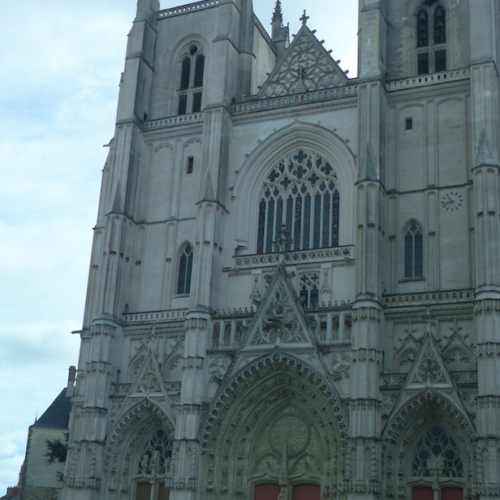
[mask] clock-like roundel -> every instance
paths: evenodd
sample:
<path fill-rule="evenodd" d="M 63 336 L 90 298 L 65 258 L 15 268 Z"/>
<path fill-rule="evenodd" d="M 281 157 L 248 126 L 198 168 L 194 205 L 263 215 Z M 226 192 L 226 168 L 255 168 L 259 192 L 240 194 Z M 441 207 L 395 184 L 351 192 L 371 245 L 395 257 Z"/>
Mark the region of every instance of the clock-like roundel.
<path fill-rule="evenodd" d="M 449 191 L 444 194 L 441 199 L 441 204 L 443 208 L 447 211 L 452 212 L 462 207 L 463 203 L 463 198 L 461 194 L 457 192 Z"/>

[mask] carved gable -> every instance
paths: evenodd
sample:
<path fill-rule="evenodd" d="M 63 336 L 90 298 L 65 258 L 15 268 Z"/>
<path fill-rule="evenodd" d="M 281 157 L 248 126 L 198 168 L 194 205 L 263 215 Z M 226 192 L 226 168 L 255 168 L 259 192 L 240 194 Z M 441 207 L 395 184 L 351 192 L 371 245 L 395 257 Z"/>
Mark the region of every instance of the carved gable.
<path fill-rule="evenodd" d="M 434 387 L 453 387 L 453 383 L 450 375 L 442 357 L 433 335 L 429 332 L 425 334 L 421 347 L 416 356 L 411 369 L 408 375 L 407 382 L 407 387 L 415 386 L 421 389 L 421 386 Z"/>
<path fill-rule="evenodd" d="M 309 28 L 304 25 L 267 80 L 260 90 L 258 98 L 268 98 L 332 88 L 346 85 L 348 80 L 344 73 L 331 57 Z"/>
<path fill-rule="evenodd" d="M 286 271 L 283 265 L 279 265 L 276 273 L 268 288 L 260 306 L 256 313 L 255 318 L 249 329 L 245 344 L 246 348 L 250 347 L 265 346 L 273 347 L 277 345 L 298 344 L 314 345 L 306 319 Z"/>

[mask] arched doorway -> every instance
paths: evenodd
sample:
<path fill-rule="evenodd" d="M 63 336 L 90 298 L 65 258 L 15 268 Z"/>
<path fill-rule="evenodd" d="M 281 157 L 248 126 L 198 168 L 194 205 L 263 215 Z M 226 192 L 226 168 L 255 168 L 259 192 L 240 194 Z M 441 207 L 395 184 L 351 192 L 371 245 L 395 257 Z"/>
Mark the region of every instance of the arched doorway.
<path fill-rule="evenodd" d="M 345 417 L 336 395 L 323 379 L 295 358 L 282 354 L 274 354 L 255 363 L 221 389 L 219 398 L 215 399 L 205 426 L 203 438 L 205 444 L 203 497 L 207 499 L 227 500 L 241 494 L 243 498 L 262 500 L 314 500 L 321 498 L 330 498 L 333 493 L 338 491 L 343 478 L 341 465 L 345 454 Z"/>

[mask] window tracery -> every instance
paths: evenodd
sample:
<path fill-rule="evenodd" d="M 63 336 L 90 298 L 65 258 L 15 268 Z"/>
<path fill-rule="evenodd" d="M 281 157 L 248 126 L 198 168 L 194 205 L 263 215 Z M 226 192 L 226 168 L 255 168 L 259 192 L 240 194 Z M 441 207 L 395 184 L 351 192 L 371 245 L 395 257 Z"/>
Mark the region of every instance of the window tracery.
<path fill-rule="evenodd" d="M 153 435 L 145 444 L 136 461 L 136 477 L 137 479 L 135 500 L 168 500 L 169 496 L 169 490 L 165 488 L 165 478 L 170 474 L 172 453 L 172 441 L 163 429 L 158 429 Z"/>
<path fill-rule="evenodd" d="M 178 91 L 178 115 L 183 115 L 191 112 L 195 113 L 201 111 L 202 106 L 203 86 L 205 63 L 205 56 L 197 45 L 191 45 L 182 59 L 181 66 L 181 74 L 180 83 Z"/>
<path fill-rule="evenodd" d="M 190 294 L 191 288 L 192 271 L 193 265 L 194 253 L 193 248 L 190 244 L 186 244 L 181 254 L 179 261 L 179 269 L 177 287 L 177 295 L 186 295 Z"/>
<path fill-rule="evenodd" d="M 447 71 L 447 49 L 446 45 L 447 41 L 446 10 L 442 4 L 426 4 L 419 9 L 416 15 L 417 63 L 417 73 L 420 75 L 435 72 Z"/>
<path fill-rule="evenodd" d="M 274 252 L 273 243 L 277 238 L 276 234 L 284 224 L 291 240 L 286 251 L 339 246 L 339 231 L 340 197 L 337 187 L 337 177 L 331 165 L 318 154 L 304 149 L 300 149 L 280 159 L 264 182 L 259 208 L 257 254 Z"/>
<path fill-rule="evenodd" d="M 412 464 L 412 477 L 432 477 L 437 473 L 437 477 L 446 478 L 459 478 L 463 477 L 463 465 L 458 447 L 455 442 L 442 427 L 436 425 L 423 436 L 418 443 Z"/>
<path fill-rule="evenodd" d="M 318 306 L 319 302 L 319 275 L 316 273 L 312 273 L 310 274 L 305 274 L 301 275 L 300 280 L 300 299 L 304 306 L 309 308 Z"/>

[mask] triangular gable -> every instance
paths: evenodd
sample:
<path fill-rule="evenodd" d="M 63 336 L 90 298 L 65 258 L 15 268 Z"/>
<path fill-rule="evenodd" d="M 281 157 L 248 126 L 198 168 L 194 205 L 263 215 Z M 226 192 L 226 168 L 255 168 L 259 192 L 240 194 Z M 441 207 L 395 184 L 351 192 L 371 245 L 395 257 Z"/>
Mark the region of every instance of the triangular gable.
<path fill-rule="evenodd" d="M 295 94 L 320 90 L 342 86 L 347 84 L 348 80 L 344 73 L 305 23 L 262 87 L 258 95 L 259 99 Z"/>
<path fill-rule="evenodd" d="M 415 359 L 406 379 L 406 381 L 402 389 L 391 413 L 393 415 L 410 399 L 418 393 L 424 392 L 430 390 L 444 395 L 466 414 L 467 413 L 455 384 L 445 363 L 438 345 L 433 335 L 428 328 L 421 342 L 420 348 L 416 354 Z"/>
<path fill-rule="evenodd" d="M 407 378 L 406 385 L 406 389 L 413 388 L 421 389 L 423 386 L 436 388 L 449 388 L 454 387 L 452 379 L 442 357 L 440 350 L 432 334 L 428 330 L 422 340 L 421 346 L 416 356 Z"/>
<path fill-rule="evenodd" d="M 260 305 L 255 314 L 254 319 L 249 326 L 244 342 L 244 349 L 248 348 L 252 349 L 279 346 L 292 345 L 311 346 L 315 345 L 307 320 L 299 303 L 288 274 L 283 264 L 279 264 L 275 275 L 269 285 Z"/>

